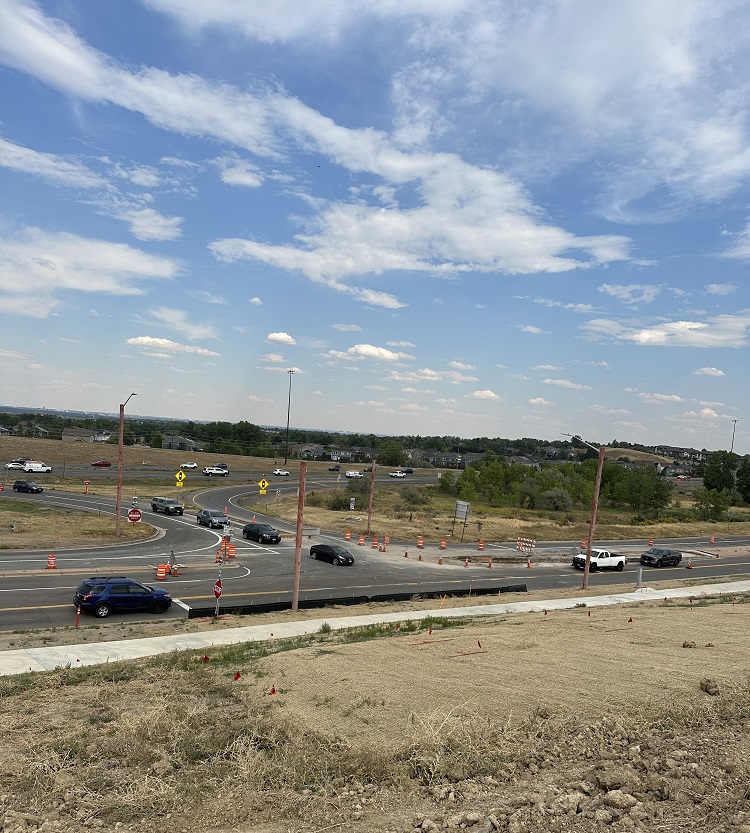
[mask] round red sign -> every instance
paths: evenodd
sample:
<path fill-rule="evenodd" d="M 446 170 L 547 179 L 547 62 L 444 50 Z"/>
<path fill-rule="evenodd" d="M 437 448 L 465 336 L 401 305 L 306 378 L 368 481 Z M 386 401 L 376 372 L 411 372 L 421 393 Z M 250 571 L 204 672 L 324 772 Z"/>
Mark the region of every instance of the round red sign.
<path fill-rule="evenodd" d="M 214 585 L 214 594 L 217 599 L 222 595 L 222 584 L 221 580 L 217 580 Z"/>
<path fill-rule="evenodd" d="M 128 512 L 127 519 L 133 523 L 140 522 L 142 517 L 142 511 L 136 508 L 131 508 Z"/>

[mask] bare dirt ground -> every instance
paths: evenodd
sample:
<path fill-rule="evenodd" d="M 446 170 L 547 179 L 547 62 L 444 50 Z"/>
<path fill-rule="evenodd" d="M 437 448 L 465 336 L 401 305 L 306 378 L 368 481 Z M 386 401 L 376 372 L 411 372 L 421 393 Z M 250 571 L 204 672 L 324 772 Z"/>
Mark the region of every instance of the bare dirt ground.
<path fill-rule="evenodd" d="M 750 677 L 750 597 L 687 600 L 442 622 L 429 620 L 355 633 L 320 632 L 298 640 L 244 646 L 0 680 L 0 727 L 8 741 L 0 749 L 0 829 L 6 832 L 56 831 L 66 833 L 107 827 L 125 831 L 205 831 L 209 833 L 318 833 L 341 830 L 363 833 L 450 830 L 521 833 L 544 831 L 684 831 L 694 827 L 724 833 L 750 833 Z M 235 621 L 193 623 L 195 627 L 230 627 Z M 118 630 L 108 625 L 91 629 L 113 639 Z M 133 624 L 130 637 L 144 634 Z"/>

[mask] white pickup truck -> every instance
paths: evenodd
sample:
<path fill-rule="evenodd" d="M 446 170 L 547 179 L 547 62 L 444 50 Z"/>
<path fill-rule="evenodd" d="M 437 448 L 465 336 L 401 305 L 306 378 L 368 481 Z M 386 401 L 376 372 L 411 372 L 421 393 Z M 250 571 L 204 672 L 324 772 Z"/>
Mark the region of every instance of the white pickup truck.
<path fill-rule="evenodd" d="M 591 549 L 590 571 L 605 569 L 611 569 L 619 571 L 623 571 L 627 560 L 624 555 L 611 552 L 607 550 L 597 549 Z M 578 569 L 584 569 L 586 561 L 586 550 L 574 555 L 572 562 L 572 566 Z"/>

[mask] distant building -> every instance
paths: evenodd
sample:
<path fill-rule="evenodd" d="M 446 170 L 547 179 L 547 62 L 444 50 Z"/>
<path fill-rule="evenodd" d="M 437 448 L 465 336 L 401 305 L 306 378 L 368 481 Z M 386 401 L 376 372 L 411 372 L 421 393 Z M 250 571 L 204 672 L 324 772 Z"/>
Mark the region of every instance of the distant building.
<path fill-rule="evenodd" d="M 98 432 L 92 429 L 74 428 L 63 428 L 61 438 L 63 442 L 78 442 L 93 443 L 97 441 L 96 436 Z"/>
<path fill-rule="evenodd" d="M 204 450 L 204 444 L 200 442 L 184 437 L 176 435 L 165 435 L 162 439 L 162 449 L 169 449 L 182 450 L 187 452 L 200 451 Z"/>

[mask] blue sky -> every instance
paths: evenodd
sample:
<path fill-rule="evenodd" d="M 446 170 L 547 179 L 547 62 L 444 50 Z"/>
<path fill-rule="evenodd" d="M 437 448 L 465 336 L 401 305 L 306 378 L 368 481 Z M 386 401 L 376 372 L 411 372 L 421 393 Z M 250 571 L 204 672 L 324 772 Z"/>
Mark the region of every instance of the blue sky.
<path fill-rule="evenodd" d="M 203 3 L 174 0 L 0 0 L 0 403 L 113 412 L 132 390 L 128 412 L 176 418 L 284 424 L 292 368 L 291 425 L 335 430 L 556 439 L 573 432 L 600 443 L 616 440 L 718 449 L 750 453 L 748 346 L 750 315 L 747 274 L 750 257 L 750 9 L 746 3 L 670 0 L 617 4 L 588 0 L 505 2 L 497 0 L 215 0 Z"/>

